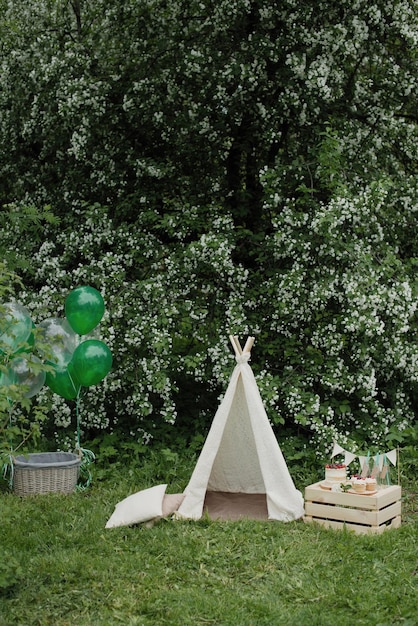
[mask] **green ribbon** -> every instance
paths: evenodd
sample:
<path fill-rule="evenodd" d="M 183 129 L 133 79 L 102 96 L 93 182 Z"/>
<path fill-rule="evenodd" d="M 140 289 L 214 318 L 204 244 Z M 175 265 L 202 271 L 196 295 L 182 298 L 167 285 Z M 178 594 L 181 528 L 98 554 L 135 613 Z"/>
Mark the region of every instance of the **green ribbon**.
<path fill-rule="evenodd" d="M 377 453 L 375 458 L 374 460 L 374 464 L 378 469 L 379 467 L 380 457 L 380 453 Z M 377 475 L 377 472 L 373 474 L 376 478 Z M 380 472 L 380 469 L 379 470 Z"/>
<path fill-rule="evenodd" d="M 387 458 L 386 453 L 384 453 L 383 456 L 383 466 L 387 468 L 386 471 L 386 480 L 388 487 L 390 484 L 390 475 L 388 459 Z"/>
<path fill-rule="evenodd" d="M 13 445 L 12 430 L 12 406 L 9 411 L 10 438 L 10 453 L 7 457 L 2 466 L 2 470 L 3 479 L 7 481 L 10 489 L 13 489 L 14 473 Z M 9 473 L 9 479 L 7 477 Z"/>

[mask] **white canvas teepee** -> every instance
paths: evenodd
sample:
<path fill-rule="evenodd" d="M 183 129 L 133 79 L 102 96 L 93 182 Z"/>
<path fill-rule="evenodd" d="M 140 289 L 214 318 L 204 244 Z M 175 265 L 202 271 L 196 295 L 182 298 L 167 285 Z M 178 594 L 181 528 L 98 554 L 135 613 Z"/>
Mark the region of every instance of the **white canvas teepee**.
<path fill-rule="evenodd" d="M 185 497 L 177 513 L 179 517 L 199 519 L 206 511 L 211 518 L 234 519 L 242 517 L 288 521 L 299 519 L 304 513 L 302 494 L 295 487 L 285 461 L 266 414 L 254 376 L 248 363 L 254 338 L 249 336 L 243 350 L 237 337 L 230 337 L 234 349 L 237 362 L 224 397 L 217 411 L 203 448 L 185 492 Z"/>

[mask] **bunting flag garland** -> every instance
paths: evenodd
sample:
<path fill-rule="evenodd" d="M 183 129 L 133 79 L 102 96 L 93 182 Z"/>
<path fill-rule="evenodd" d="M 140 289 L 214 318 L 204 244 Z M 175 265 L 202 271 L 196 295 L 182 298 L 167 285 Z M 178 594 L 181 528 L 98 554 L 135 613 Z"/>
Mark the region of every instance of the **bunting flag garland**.
<path fill-rule="evenodd" d="M 370 457 L 368 454 L 361 465 L 361 476 L 362 478 L 366 478 L 367 477 L 369 473 L 370 461 Z"/>
<path fill-rule="evenodd" d="M 361 467 L 370 457 L 370 453 L 366 456 L 358 455 L 346 450 L 342 447 L 335 441 L 333 443 L 333 450 L 331 456 L 331 458 L 339 454 L 344 454 L 345 458 L 348 462 L 345 464 L 350 464 L 355 458 L 359 459 Z M 383 453 L 378 453 L 375 458 L 376 461 L 380 468 L 383 466 L 385 457 L 392 463 L 395 467 L 397 463 L 397 448 L 390 451 Z"/>
<path fill-rule="evenodd" d="M 347 467 L 354 459 L 358 458 L 360 469 L 360 474 L 365 477 L 370 475 L 375 478 L 379 477 L 382 480 L 386 479 L 386 480 L 389 485 L 389 462 L 395 466 L 397 465 L 398 451 L 395 449 L 382 453 L 377 453 L 374 457 L 369 454 L 365 455 L 358 455 L 346 450 L 335 441 L 334 440 L 331 458 L 337 455 L 344 455 L 344 463 Z"/>
<path fill-rule="evenodd" d="M 372 467 L 371 473 L 371 477 L 373 478 L 377 478 L 379 474 L 382 471 L 384 459 L 382 455 L 377 454 L 374 460 L 373 469 Z"/>

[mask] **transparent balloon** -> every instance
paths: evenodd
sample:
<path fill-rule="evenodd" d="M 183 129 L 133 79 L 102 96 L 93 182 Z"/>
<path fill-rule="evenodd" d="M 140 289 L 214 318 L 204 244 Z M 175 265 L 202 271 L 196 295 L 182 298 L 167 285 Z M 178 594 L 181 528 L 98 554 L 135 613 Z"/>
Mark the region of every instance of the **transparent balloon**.
<path fill-rule="evenodd" d="M 34 333 L 35 325 L 36 324 L 32 323 L 32 328 L 29 336 L 25 343 L 18 349 L 15 352 L 15 354 L 28 353 L 33 351 L 34 346 L 35 342 L 35 338 Z"/>
<path fill-rule="evenodd" d="M 73 353 L 79 342 L 79 338 L 65 318 L 49 318 L 42 321 L 38 326 L 40 333 L 40 344 L 36 344 L 41 355 L 45 357 L 49 361 L 62 367 L 68 364 L 72 357 Z"/>
<path fill-rule="evenodd" d="M 42 365 L 39 358 L 35 356 L 31 356 L 30 360 L 22 357 L 18 357 L 12 360 L 9 367 L 13 380 L 13 384 L 23 385 L 27 388 L 23 395 L 27 398 L 30 398 L 36 395 L 41 389 L 45 383 L 46 375 L 44 371 L 38 368 Z"/>
<path fill-rule="evenodd" d="M 28 310 L 23 306 L 18 303 L 12 302 L 4 304 L 1 314 L 0 321 L 0 353 L 8 352 L 13 353 L 17 352 L 28 341 L 31 334 L 33 325 Z"/>
<path fill-rule="evenodd" d="M 4 371 L 0 369 L 0 386 L 7 387 L 11 385 L 16 384 L 16 375 L 8 366 Z"/>

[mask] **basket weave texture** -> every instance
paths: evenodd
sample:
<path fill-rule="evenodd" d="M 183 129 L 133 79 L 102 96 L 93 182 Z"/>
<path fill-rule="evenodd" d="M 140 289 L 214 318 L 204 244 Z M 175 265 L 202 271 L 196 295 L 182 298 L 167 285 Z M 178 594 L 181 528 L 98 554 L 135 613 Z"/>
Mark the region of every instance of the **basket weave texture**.
<path fill-rule="evenodd" d="M 52 453 L 37 453 L 17 456 L 14 460 L 14 468 L 13 489 L 15 494 L 21 496 L 51 493 L 56 492 L 67 494 L 72 493 L 75 489 L 78 478 L 81 459 L 73 453 L 59 452 Z"/>

